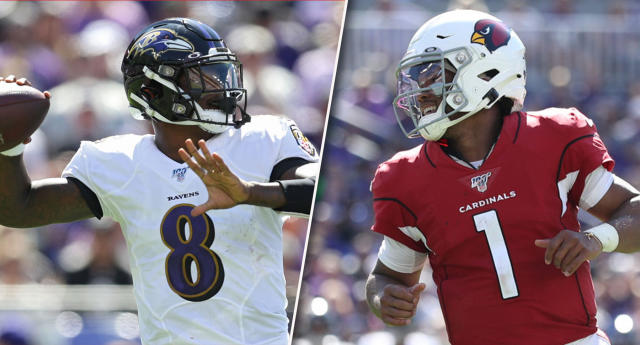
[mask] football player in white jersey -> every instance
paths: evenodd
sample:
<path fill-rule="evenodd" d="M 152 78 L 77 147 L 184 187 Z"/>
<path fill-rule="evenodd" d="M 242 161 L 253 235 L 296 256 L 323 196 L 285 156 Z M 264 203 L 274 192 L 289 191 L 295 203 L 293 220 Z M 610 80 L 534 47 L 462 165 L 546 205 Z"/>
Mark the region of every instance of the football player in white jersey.
<path fill-rule="evenodd" d="M 120 223 L 127 243 L 139 315 L 142 342 L 147 345 L 216 344 L 287 344 L 288 339 L 282 245 L 283 213 L 309 214 L 319 159 L 314 148 L 291 120 L 274 116 L 249 116 L 246 112 L 246 91 L 243 87 L 241 64 L 213 28 L 192 19 L 170 18 L 150 25 L 135 37 L 125 53 L 122 65 L 124 83 L 132 114 L 135 118 L 152 120 L 155 135 L 120 135 L 93 142 L 83 142 L 60 178 L 31 181 L 24 168 L 20 146 L 0 154 L 0 211 L 0 224 L 15 227 L 33 227 L 94 217 L 109 216 Z"/>

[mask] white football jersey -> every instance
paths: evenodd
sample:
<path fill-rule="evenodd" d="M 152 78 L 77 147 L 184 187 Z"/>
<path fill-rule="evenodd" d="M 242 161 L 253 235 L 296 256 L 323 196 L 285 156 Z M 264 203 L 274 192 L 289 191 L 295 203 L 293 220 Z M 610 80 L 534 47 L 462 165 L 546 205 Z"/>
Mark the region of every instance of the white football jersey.
<path fill-rule="evenodd" d="M 127 243 L 138 311 L 142 342 L 147 345 L 199 345 L 264 344 L 285 345 L 288 341 L 285 286 L 283 267 L 282 228 L 284 217 L 271 208 L 243 205 L 223 210 L 211 210 L 198 217 L 191 217 L 190 212 L 194 206 L 206 202 L 208 194 L 203 182 L 186 165 L 173 161 L 158 150 L 151 135 L 120 135 L 95 142 L 84 142 L 63 173 L 63 177 L 71 176 L 80 180 L 97 195 L 105 215 L 120 223 Z M 313 162 L 318 161 L 317 152 L 292 121 L 274 116 L 254 116 L 251 121 L 238 129 L 232 128 L 207 141 L 208 149 L 220 155 L 233 173 L 247 181 L 268 182 L 273 167 L 283 159 L 297 157 Z"/>

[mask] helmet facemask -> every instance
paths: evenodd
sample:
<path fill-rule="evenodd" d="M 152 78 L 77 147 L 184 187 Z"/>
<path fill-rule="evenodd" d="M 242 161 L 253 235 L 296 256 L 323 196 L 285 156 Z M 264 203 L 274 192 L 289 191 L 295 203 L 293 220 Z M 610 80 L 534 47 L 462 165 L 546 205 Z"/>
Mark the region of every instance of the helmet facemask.
<path fill-rule="evenodd" d="M 185 63 L 159 65 L 155 71 L 145 65 L 143 69 L 145 80 L 141 89 L 142 99 L 131 94 L 131 98 L 143 107 L 147 115 L 163 122 L 184 125 L 197 125 L 202 129 L 211 133 L 221 133 L 232 126 L 237 128 L 249 121 L 250 117 L 246 112 L 246 91 L 243 87 L 242 80 L 242 67 L 235 56 L 227 52 L 223 52 L 195 58 Z M 153 89 L 154 84 L 157 97 L 148 97 L 146 89 Z M 160 109 L 170 109 L 170 111 L 160 111 Z"/>
<path fill-rule="evenodd" d="M 396 72 L 398 82 L 397 89 L 397 95 L 394 101 L 394 111 L 399 124 L 405 135 L 411 138 L 422 136 L 428 140 L 439 140 L 444 134 L 447 128 L 461 121 L 474 113 L 459 113 L 469 103 L 458 82 L 459 76 L 458 71 L 466 66 L 472 60 L 468 58 L 456 69 L 446 57 L 453 53 L 470 55 L 464 47 L 450 51 L 444 52 L 435 50 L 431 52 L 411 56 L 402 60 Z M 455 117 L 455 113 L 463 116 Z M 411 120 L 409 124 L 407 118 Z"/>
<path fill-rule="evenodd" d="M 242 84 L 242 66 L 236 61 L 210 62 L 201 63 L 200 60 L 196 63 L 186 64 L 182 70 L 182 74 L 178 78 L 179 89 L 181 98 L 190 102 L 186 109 L 192 109 L 191 120 L 201 122 L 199 126 L 206 131 L 214 133 L 219 133 L 225 130 L 230 126 L 240 126 L 243 122 L 243 112 L 246 107 L 246 92 Z M 237 105 L 242 102 L 242 106 Z M 235 110 L 240 107 L 239 111 Z"/>

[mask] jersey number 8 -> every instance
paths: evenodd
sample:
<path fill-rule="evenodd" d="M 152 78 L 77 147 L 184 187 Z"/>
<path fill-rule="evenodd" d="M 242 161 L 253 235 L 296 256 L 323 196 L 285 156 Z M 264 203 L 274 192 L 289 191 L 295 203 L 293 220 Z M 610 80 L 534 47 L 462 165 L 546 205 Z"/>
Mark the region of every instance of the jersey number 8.
<path fill-rule="evenodd" d="M 219 292 L 224 280 L 224 268 L 218 255 L 210 249 L 215 237 L 215 229 L 211 218 L 204 213 L 197 217 L 191 217 L 191 211 L 195 206 L 190 204 L 179 204 L 167 211 L 161 225 L 161 234 L 163 242 L 170 250 L 165 261 L 165 270 L 168 283 L 171 289 L 182 298 L 194 302 L 207 300 Z M 192 268 L 195 264 L 196 273 L 192 275 Z"/>

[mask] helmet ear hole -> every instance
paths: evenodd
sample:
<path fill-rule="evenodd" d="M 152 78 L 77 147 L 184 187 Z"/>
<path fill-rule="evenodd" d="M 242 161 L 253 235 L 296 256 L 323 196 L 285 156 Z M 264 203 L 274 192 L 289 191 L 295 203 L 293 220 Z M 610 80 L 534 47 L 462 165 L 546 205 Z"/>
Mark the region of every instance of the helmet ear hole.
<path fill-rule="evenodd" d="M 141 96 L 148 102 L 155 100 L 163 96 L 163 85 L 154 80 L 145 77 L 140 89 Z"/>
<path fill-rule="evenodd" d="M 486 71 L 477 75 L 477 77 L 483 80 L 488 82 L 489 81 L 494 77 L 500 72 L 496 69 L 493 69 Z"/>
<path fill-rule="evenodd" d="M 149 102 L 161 96 L 161 90 L 155 87 L 149 86 L 142 86 L 140 90 L 142 96 L 145 101 Z"/>

